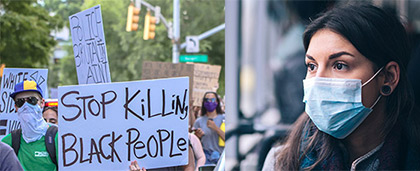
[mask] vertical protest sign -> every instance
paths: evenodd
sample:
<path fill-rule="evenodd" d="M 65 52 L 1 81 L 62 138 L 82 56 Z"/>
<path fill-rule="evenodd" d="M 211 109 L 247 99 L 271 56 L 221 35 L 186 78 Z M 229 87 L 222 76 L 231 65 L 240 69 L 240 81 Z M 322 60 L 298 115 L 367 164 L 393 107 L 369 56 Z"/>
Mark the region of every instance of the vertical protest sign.
<path fill-rule="evenodd" d="M 219 77 L 221 69 L 221 66 L 216 65 L 200 64 L 194 64 L 194 78 L 192 95 L 193 101 L 193 106 L 201 106 L 203 97 L 206 92 L 211 91 L 216 92 L 219 86 Z"/>
<path fill-rule="evenodd" d="M 5 68 L 3 74 L 1 84 L 1 89 L 0 94 L 1 92 L 0 111 L 0 139 L 1 139 L 15 129 L 20 128 L 20 123 L 18 120 L 15 109 L 15 105 L 14 101 L 10 96 L 11 93 L 13 93 L 15 85 L 20 82 L 27 80 L 36 81 L 39 85 L 43 91 L 43 98 L 48 97 L 47 79 L 48 73 L 48 69 L 40 69 L 18 68 Z"/>
<path fill-rule="evenodd" d="M 69 17 L 70 23 L 71 33 L 73 45 L 73 49 L 75 60 L 77 75 L 79 84 L 102 83 L 107 83 L 111 82 L 107 53 L 104 33 L 103 29 L 103 25 L 100 4 L 84 11 L 74 14 Z"/>
<path fill-rule="evenodd" d="M 125 170 L 129 165 L 131 161 L 137 160 L 140 166 L 148 169 L 184 165 L 188 163 L 188 141 L 189 81 L 188 77 L 177 78 L 101 84 L 93 84 L 58 87 L 59 97 L 59 121 L 60 125 L 58 141 L 59 160 L 59 170 Z"/>

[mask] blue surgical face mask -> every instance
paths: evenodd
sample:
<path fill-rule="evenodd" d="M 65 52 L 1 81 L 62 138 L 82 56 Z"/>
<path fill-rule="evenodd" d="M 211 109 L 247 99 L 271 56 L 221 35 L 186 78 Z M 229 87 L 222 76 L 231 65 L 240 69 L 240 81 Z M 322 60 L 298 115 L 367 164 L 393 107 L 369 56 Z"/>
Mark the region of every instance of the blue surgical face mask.
<path fill-rule="evenodd" d="M 48 124 L 45 121 L 42 116 L 42 112 L 40 107 L 38 104 L 34 105 L 28 104 L 30 103 L 25 102 L 23 106 L 18 109 L 18 118 L 20 122 L 22 130 L 22 136 L 24 140 L 28 143 L 36 141 L 42 138 L 45 134 L 48 128 Z"/>
<path fill-rule="evenodd" d="M 355 130 L 372 111 L 373 108 L 380 99 L 381 94 L 377 99 L 373 105 L 369 108 L 362 105 L 362 87 L 370 82 L 382 69 L 381 68 L 367 81 L 362 85 L 360 79 L 350 79 L 330 78 L 316 77 L 303 80 L 304 86 L 304 97 L 303 101 L 306 104 L 305 111 L 319 130 L 324 132 L 336 138 L 341 139 L 345 138 Z"/>

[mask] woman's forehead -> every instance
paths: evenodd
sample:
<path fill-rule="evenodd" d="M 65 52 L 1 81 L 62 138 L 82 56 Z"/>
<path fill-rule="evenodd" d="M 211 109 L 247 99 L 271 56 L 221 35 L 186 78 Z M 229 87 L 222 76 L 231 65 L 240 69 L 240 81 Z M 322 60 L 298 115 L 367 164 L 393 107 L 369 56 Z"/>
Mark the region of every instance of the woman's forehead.
<path fill-rule="evenodd" d="M 327 29 L 323 29 L 316 32 L 311 39 L 310 42 L 307 52 L 307 55 L 309 55 L 315 58 L 323 57 L 327 57 L 331 54 L 332 54 L 344 51 L 354 55 L 354 56 L 358 56 L 362 55 L 360 53 L 346 38 L 339 34 L 331 30 Z"/>
<path fill-rule="evenodd" d="M 50 109 L 48 109 L 42 113 L 45 115 L 52 115 L 55 116 L 53 115 L 57 116 L 57 114 L 54 110 Z"/>
<path fill-rule="evenodd" d="M 215 98 L 216 96 L 212 93 L 207 93 L 205 97 L 208 98 Z"/>

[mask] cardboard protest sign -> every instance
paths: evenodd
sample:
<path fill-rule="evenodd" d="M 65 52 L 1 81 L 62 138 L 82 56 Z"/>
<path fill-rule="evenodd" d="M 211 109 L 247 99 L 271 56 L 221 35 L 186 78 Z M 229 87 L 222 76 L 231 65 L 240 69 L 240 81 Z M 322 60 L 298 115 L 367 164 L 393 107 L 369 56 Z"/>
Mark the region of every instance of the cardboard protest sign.
<path fill-rule="evenodd" d="M 201 106 L 203 97 L 206 91 L 217 91 L 218 87 L 218 81 L 220 73 L 221 67 L 217 65 L 199 64 L 190 64 L 180 63 L 174 64 L 166 62 L 154 62 L 148 61 L 143 63 L 142 74 L 142 79 L 148 79 L 165 78 L 181 76 L 188 76 L 190 79 L 190 86 L 191 92 L 190 98 L 192 98 L 193 106 Z"/>
<path fill-rule="evenodd" d="M 222 67 L 217 65 L 199 64 L 194 64 L 194 78 L 192 95 L 193 101 L 193 105 L 196 106 L 201 106 L 202 102 L 202 99 L 205 93 L 206 92 L 211 91 L 216 92 L 219 86 L 218 83 L 221 68 Z"/>
<path fill-rule="evenodd" d="M 15 105 L 14 100 L 9 96 L 14 92 L 14 88 L 16 84 L 25 80 L 32 80 L 37 82 L 43 91 L 43 97 L 46 98 L 48 97 L 47 79 L 48 75 L 48 69 L 39 69 L 17 68 L 5 68 L 3 74 L 1 84 L 1 88 L 0 95 L 1 93 L 0 110 L 0 139 L 1 139 L 15 129 L 20 128 L 20 123 L 18 120 L 17 115 L 15 109 Z"/>
<path fill-rule="evenodd" d="M 190 78 L 189 81 L 189 87 L 191 91 L 194 80 L 193 76 L 194 72 L 194 66 L 181 63 L 173 64 L 174 63 L 164 62 L 159 62 L 145 61 L 147 62 L 143 62 L 142 73 L 142 80 L 154 79 L 165 78 L 178 77 L 182 77 L 186 76 Z M 191 93 L 190 92 L 189 98 L 191 99 L 192 98 Z"/>
<path fill-rule="evenodd" d="M 191 77 L 194 75 L 194 65 L 189 64 L 179 63 L 175 64 L 167 62 L 157 62 L 147 61 L 143 63 L 142 72 L 142 79 L 147 79 L 164 78 L 177 77 L 182 76 L 186 76 L 190 77 L 190 82 L 192 83 Z"/>
<path fill-rule="evenodd" d="M 59 134 L 59 170 L 126 170 L 131 161 L 137 160 L 140 166 L 148 169 L 184 165 L 188 164 L 188 137 L 189 81 L 188 77 L 167 79 L 84 85 L 59 87 L 59 121 L 60 125 Z"/>
<path fill-rule="evenodd" d="M 78 81 L 79 84 L 102 83 L 107 83 L 111 82 L 105 39 L 104 35 L 102 18 L 100 5 L 98 5 L 81 12 L 80 12 L 69 17 L 73 47 L 77 73 Z"/>

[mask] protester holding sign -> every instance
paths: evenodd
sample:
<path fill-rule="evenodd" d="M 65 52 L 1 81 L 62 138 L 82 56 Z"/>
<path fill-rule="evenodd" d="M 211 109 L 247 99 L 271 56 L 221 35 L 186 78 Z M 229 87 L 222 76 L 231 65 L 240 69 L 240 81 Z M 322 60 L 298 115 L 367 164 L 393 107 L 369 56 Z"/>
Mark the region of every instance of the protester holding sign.
<path fill-rule="evenodd" d="M 19 83 L 14 87 L 14 91 L 10 96 L 15 102 L 15 107 L 22 129 L 19 129 L 9 134 L 2 139 L 3 142 L 13 147 L 24 170 L 56 170 L 56 156 L 55 149 L 57 146 L 57 136 L 55 134 L 55 144 L 51 136 L 48 138 L 44 137 L 50 133 L 53 127 L 46 123 L 42 116 L 41 110 L 45 102 L 42 95 L 42 90 L 35 81 L 28 81 L 26 80 Z M 50 143 L 53 147 L 54 152 L 52 154 L 48 145 L 47 147 L 45 139 L 50 139 Z"/>
<path fill-rule="evenodd" d="M 219 136 L 224 142 L 225 138 L 225 133 L 220 128 L 225 119 L 225 115 L 221 113 L 220 100 L 215 92 L 206 92 L 203 98 L 202 105 L 202 112 L 203 116 L 197 119 L 194 124 L 194 128 L 196 128 L 195 133 L 201 140 L 206 158 L 206 164 L 216 164 L 224 148 L 224 146 L 219 145 Z"/>
<path fill-rule="evenodd" d="M 9 95 L 13 93 L 16 84 L 25 80 L 35 81 L 41 89 L 46 90 L 48 89 L 47 85 L 48 69 L 32 68 L 4 68 L 4 70 L 1 81 L 1 85 L 0 92 L 1 96 L 0 105 L 0 139 L 5 138 L 3 137 L 15 130 L 20 128 L 20 123 L 15 110 L 15 105 L 14 100 Z M 48 91 L 44 92 L 41 96 L 48 97 Z"/>

